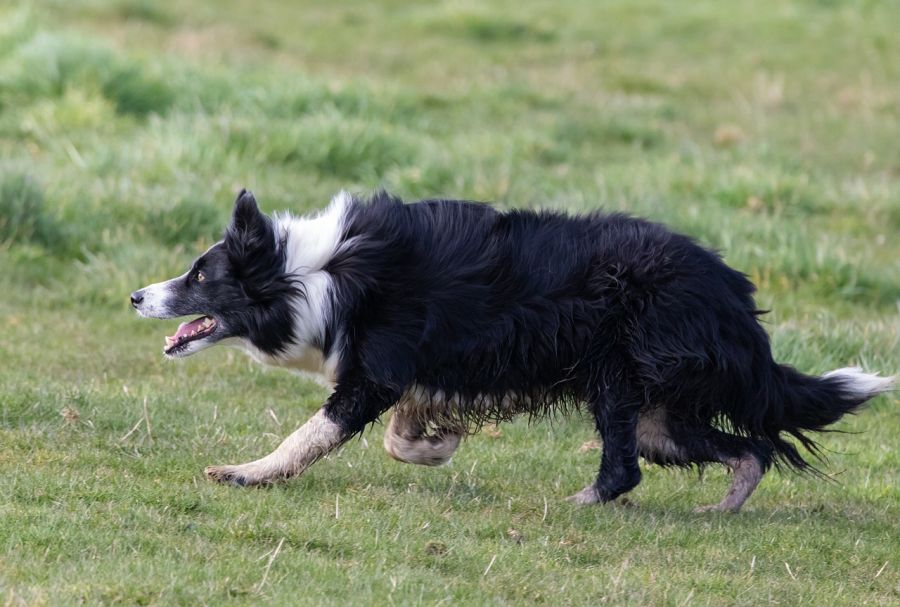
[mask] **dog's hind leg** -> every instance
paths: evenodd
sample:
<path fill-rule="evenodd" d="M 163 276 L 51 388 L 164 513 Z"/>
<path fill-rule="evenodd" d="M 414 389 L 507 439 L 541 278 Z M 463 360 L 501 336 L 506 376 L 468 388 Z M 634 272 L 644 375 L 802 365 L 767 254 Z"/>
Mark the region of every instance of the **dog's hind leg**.
<path fill-rule="evenodd" d="M 402 462 L 430 466 L 438 466 L 448 462 L 459 445 L 462 433 L 451 429 L 440 427 L 429 429 L 429 423 L 413 408 L 405 408 L 401 402 L 393 413 L 384 435 L 384 448 L 391 457 Z"/>
<path fill-rule="evenodd" d="M 579 504 L 591 504 L 601 502 L 609 502 L 637 486 L 642 478 L 638 462 L 638 452 L 636 432 L 641 401 L 639 397 L 615 399 L 608 394 L 591 402 L 590 407 L 603 443 L 600 469 L 596 482 L 566 499 Z"/>
<path fill-rule="evenodd" d="M 695 512 L 717 511 L 724 512 L 738 512 L 757 486 L 771 462 L 772 449 L 762 441 L 752 438 L 733 435 L 711 427 L 691 424 L 668 423 L 659 413 L 647 427 L 643 441 L 639 438 L 642 455 L 650 461 L 663 464 L 689 465 L 714 462 L 726 465 L 733 474 L 731 488 L 719 503 L 696 508 Z"/>
<path fill-rule="evenodd" d="M 758 485 L 773 459 L 773 447 L 759 439 L 734 435 L 710 427 L 702 434 L 700 439 L 689 450 L 689 455 L 696 460 L 716 461 L 728 467 L 732 473 L 732 483 L 727 493 L 719 503 L 696 508 L 695 512 L 717 511 L 737 513 Z"/>
<path fill-rule="evenodd" d="M 719 503 L 695 508 L 695 513 L 713 511 L 737 513 L 741 507 L 758 485 L 765 471 L 764 466 L 756 455 L 749 453 L 745 453 L 739 457 L 727 459 L 724 463 L 731 469 L 733 476 L 731 487 L 723 499 Z"/>

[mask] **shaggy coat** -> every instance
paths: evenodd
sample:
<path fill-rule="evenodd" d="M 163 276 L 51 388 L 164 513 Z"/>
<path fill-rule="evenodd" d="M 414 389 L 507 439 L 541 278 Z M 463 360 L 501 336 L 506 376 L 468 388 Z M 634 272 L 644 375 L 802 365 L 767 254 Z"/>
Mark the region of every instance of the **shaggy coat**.
<path fill-rule="evenodd" d="M 462 436 L 486 422 L 582 407 L 594 420 L 604 446 L 597 480 L 571 498 L 578 503 L 608 502 L 640 482 L 639 455 L 656 464 L 684 466 L 721 462 L 735 471 L 732 488 L 716 509 L 737 511 L 772 463 L 811 468 L 791 440 L 816 453 L 808 432 L 821 430 L 889 387 L 889 380 L 848 367 L 817 378 L 775 362 L 753 298 L 754 287 L 744 274 L 729 268 L 718 254 L 659 224 L 619 214 L 567 215 L 555 212 L 499 211 L 480 203 L 431 199 L 407 204 L 381 191 L 367 201 L 341 193 L 323 213 L 307 218 L 262 215 L 251 193 L 241 192 L 224 239 L 199 258 L 185 276 L 142 289 L 131 296 L 137 310 L 147 316 L 207 315 L 183 326 L 167 344 L 167 356 L 185 356 L 220 341 L 240 346 L 264 363 L 323 371 L 335 388 L 320 412 L 268 457 L 238 466 L 218 466 L 206 470 L 212 478 L 241 485 L 264 483 L 294 475 L 395 407 L 384 442 L 389 454 L 403 461 L 432 465 L 448 461 Z"/>

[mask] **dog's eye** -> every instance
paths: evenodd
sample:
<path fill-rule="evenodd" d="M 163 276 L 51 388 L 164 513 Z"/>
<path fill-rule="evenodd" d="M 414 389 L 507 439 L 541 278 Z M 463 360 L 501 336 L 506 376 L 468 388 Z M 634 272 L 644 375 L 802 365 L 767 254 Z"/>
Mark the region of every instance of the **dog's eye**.
<path fill-rule="evenodd" d="M 198 271 L 196 274 L 196 279 L 198 282 L 202 282 L 206 279 L 205 275 L 202 271 Z"/>

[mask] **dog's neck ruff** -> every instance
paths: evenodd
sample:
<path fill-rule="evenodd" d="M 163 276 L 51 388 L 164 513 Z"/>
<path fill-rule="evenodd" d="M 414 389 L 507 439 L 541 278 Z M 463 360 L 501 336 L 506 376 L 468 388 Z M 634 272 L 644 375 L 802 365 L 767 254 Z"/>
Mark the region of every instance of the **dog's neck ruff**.
<path fill-rule="evenodd" d="M 273 215 L 277 245 L 284 248 L 286 273 L 299 284 L 301 294 L 292 300 L 294 339 L 283 350 L 273 354 L 261 351 L 245 339 L 241 345 L 256 360 L 261 363 L 331 376 L 337 360 L 336 354 L 324 359 L 321 349 L 325 341 L 326 328 L 332 317 L 332 280 L 325 268 L 341 246 L 346 215 L 353 198 L 346 192 L 342 191 L 334 197 L 328 207 L 319 213 L 307 216 L 296 216 L 286 213 Z"/>

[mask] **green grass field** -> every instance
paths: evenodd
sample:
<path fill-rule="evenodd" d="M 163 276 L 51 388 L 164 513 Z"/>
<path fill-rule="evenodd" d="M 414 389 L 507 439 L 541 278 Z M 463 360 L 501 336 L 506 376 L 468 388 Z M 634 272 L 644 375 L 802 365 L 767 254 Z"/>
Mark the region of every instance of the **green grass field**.
<path fill-rule="evenodd" d="M 896 605 L 900 600 L 900 421 L 897 393 L 886 395 L 821 438 L 833 482 L 772 472 L 739 515 L 693 514 L 693 506 L 719 500 L 730 481 L 721 469 L 698 474 L 647 467 L 629 506 L 578 508 L 562 500 L 594 477 L 600 453 L 579 448 L 594 435 L 584 418 L 512 423 L 468 439 L 449 466 L 430 470 L 396 463 L 382 451 L 380 425 L 292 482 L 262 491 L 212 485 L 201 474 L 207 464 L 236 463 L 265 454 L 321 404 L 327 392 L 307 379 L 255 366 L 239 352 L 218 349 L 175 364 L 161 359 L 163 337 L 175 323 L 137 319 L 126 303 L 132 289 L 174 275 L 220 235 L 239 187 L 253 188 L 265 211 L 317 209 L 342 187 L 364 194 L 381 185 L 404 197 L 447 196 L 494 201 L 499 206 L 622 210 L 665 222 L 717 248 L 756 282 L 778 359 L 814 373 L 854 363 L 887 374 L 900 370 L 900 5 L 885 2 L 533 1 L 421 3 L 95 0 L 0 4 L 0 501 L 0 603 L 5 605 L 118 604 L 363 604 Z"/>

